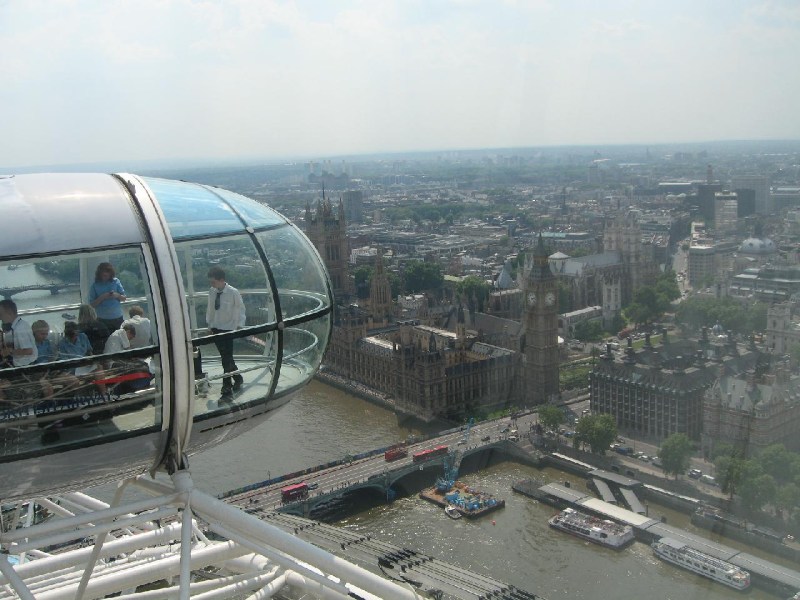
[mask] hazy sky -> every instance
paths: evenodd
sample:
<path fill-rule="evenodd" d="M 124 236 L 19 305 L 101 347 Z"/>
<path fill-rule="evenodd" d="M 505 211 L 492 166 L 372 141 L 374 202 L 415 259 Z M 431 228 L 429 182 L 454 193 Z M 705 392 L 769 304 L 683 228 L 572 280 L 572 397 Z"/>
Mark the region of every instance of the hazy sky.
<path fill-rule="evenodd" d="M 765 2 L 726 0 L 603 1 L 543 0 L 274 1 L 264 0 L 0 0 L 0 166 L 13 166 L 149 159 L 318 157 L 367 152 L 548 145 L 800 138 L 800 1 Z"/>

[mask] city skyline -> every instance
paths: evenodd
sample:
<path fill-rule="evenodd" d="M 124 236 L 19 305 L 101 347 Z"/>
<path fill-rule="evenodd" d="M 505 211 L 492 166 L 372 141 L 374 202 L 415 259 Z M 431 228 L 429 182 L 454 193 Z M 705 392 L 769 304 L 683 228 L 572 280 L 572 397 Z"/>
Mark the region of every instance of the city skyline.
<path fill-rule="evenodd" d="M 170 2 L 33 2 L 0 4 L 0 63 L 6 79 L 0 93 L 4 114 L 4 143 L 0 148 L 0 166 L 11 167 L 102 162 L 244 160 L 466 149 L 580 145 L 687 143 L 721 140 L 800 139 L 800 124 L 792 102 L 800 81 L 793 59 L 800 53 L 800 6 L 790 2 L 675 2 L 654 6 L 620 1 L 596 6 L 581 2 L 368 2 L 242 2 L 219 4 L 178 0 Z"/>

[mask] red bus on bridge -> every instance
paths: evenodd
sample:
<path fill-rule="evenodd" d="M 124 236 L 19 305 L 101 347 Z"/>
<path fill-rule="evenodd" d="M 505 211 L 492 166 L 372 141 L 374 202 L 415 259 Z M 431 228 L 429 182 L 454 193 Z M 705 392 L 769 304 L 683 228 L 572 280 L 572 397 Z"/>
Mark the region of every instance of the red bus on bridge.
<path fill-rule="evenodd" d="M 281 488 L 281 496 L 282 502 L 288 502 L 300 499 L 304 499 L 308 496 L 309 486 L 304 482 L 291 485 Z"/>
<path fill-rule="evenodd" d="M 444 454 L 447 454 L 448 450 L 448 446 L 441 445 L 434 448 L 417 452 L 412 455 L 412 460 L 416 463 L 425 461 Z"/>
<path fill-rule="evenodd" d="M 385 451 L 384 456 L 386 462 L 390 462 L 408 456 L 408 450 L 402 445 L 398 445 L 390 448 Z"/>

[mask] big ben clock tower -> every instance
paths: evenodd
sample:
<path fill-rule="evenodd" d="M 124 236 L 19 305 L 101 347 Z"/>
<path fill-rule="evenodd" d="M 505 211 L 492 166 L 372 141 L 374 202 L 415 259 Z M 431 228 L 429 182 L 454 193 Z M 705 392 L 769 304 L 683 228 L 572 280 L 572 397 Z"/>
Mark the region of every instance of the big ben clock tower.
<path fill-rule="evenodd" d="M 525 297 L 526 307 L 524 317 L 525 339 L 523 365 L 524 399 L 528 404 L 537 405 L 545 403 L 559 393 L 558 308 L 558 292 L 557 281 L 550 269 L 546 250 L 540 234 L 525 284 Z"/>

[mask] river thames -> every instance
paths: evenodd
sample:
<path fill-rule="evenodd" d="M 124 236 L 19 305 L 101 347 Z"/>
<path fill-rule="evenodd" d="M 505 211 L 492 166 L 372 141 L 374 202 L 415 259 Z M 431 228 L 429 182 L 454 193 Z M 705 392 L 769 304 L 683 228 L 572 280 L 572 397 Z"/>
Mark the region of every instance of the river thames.
<path fill-rule="evenodd" d="M 438 508 L 416 497 L 401 498 L 390 504 L 361 510 L 334 523 L 353 531 L 370 534 L 401 547 L 411 548 L 548 598 L 692 599 L 721 600 L 741 594 L 713 582 L 658 560 L 647 545 L 637 542 L 619 552 L 586 542 L 549 528 L 547 520 L 554 512 L 553 508 L 512 492 L 511 484 L 530 476 L 540 480 L 570 481 L 573 486 L 585 490 L 582 479 L 550 469 L 543 470 L 506 462 L 460 478 L 464 482 L 506 500 L 506 508 L 480 520 L 451 520 Z M 320 383 L 312 382 L 270 419 L 257 428 L 224 445 L 191 458 L 191 470 L 197 484 L 208 492 L 218 493 L 278 474 L 312 466 L 352 453 L 384 446 L 419 431 L 402 427 L 392 412 Z M 670 524 L 685 527 L 702 535 L 708 534 L 694 528 L 683 514 L 651 505 L 651 516 L 665 516 Z M 773 599 L 777 597 L 753 588 L 745 594 L 749 599 Z M 715 537 L 724 544 L 735 546 L 735 542 Z"/>

